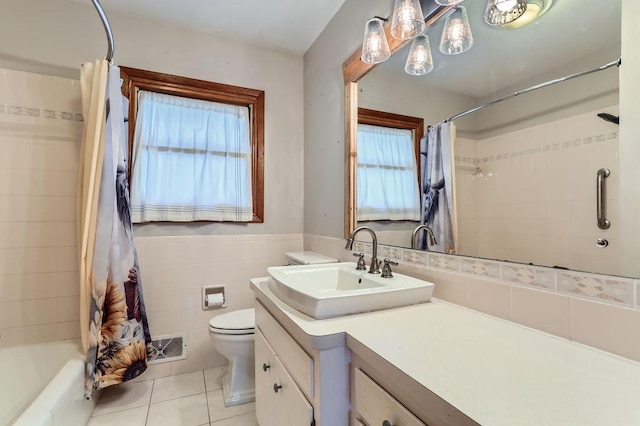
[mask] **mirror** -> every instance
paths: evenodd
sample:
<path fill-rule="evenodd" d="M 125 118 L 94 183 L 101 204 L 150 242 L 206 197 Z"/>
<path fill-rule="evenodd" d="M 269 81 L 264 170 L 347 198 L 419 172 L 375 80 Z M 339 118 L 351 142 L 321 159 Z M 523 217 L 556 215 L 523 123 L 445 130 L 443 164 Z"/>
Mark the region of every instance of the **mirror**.
<path fill-rule="evenodd" d="M 618 69 L 614 67 L 517 97 L 454 120 L 456 131 L 453 173 L 455 208 L 456 254 L 622 276 L 618 238 L 624 230 L 619 228 L 617 205 L 618 198 L 618 125 L 597 116 L 600 112 L 618 117 Z M 620 58 L 621 0 L 607 2 L 606 8 L 594 0 L 580 2 L 580 14 L 570 2 L 556 0 L 547 13 L 531 24 L 516 30 L 493 29 L 483 22 L 484 1 L 465 1 L 475 41 L 472 49 L 459 55 L 445 57 L 438 49 L 443 26 L 442 19 L 428 29 L 435 70 L 424 76 L 410 76 L 403 71 L 409 45 L 400 47 L 387 62 L 377 65 L 348 89 L 347 102 L 357 97 L 357 107 L 423 118 L 425 126 L 434 125 L 453 115 L 522 89 L 564 76 L 599 67 Z M 419 222 L 403 221 L 367 221 L 367 225 L 375 229 L 381 244 L 410 247 L 412 231 Z M 597 173 L 600 168 L 610 169 L 610 176 L 603 180 L 605 213 L 611 224 L 610 229 L 599 229 L 596 217 L 596 193 Z M 356 182 L 350 182 L 346 216 L 358 225 L 355 194 Z M 356 146 L 350 150 L 350 170 L 355 177 Z M 352 131 L 357 132 L 357 123 L 349 122 Z"/>

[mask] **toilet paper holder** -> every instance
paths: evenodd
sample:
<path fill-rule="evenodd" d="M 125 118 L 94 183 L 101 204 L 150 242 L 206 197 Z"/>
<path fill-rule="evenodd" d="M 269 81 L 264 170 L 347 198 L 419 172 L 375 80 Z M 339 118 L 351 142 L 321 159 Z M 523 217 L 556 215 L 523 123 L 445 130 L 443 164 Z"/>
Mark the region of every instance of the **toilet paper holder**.
<path fill-rule="evenodd" d="M 202 289 L 202 310 L 208 310 L 224 308 L 227 306 L 226 289 L 226 285 L 220 285 L 216 286 L 204 286 Z M 208 303 L 213 299 L 217 299 L 215 304 Z"/>

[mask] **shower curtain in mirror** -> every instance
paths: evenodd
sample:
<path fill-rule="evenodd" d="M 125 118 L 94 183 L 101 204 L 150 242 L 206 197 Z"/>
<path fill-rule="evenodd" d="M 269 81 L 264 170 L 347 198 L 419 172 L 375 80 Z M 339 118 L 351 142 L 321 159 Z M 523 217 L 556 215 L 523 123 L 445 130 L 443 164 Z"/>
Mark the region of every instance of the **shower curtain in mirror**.
<path fill-rule="evenodd" d="M 81 284 L 81 329 L 83 346 L 87 357 L 86 370 L 85 396 L 90 399 L 92 391 L 135 378 L 145 371 L 152 348 L 143 299 L 137 258 L 130 215 L 126 160 L 127 148 L 119 68 L 104 61 L 83 64 L 81 71 L 81 82 L 84 118 L 85 122 L 79 174 L 78 209 L 78 226 Z"/>
<path fill-rule="evenodd" d="M 457 246 L 457 235 L 454 184 L 455 175 L 454 152 L 455 126 L 451 123 L 443 123 L 436 126 L 430 126 L 421 141 L 421 180 L 422 184 L 421 205 L 422 215 L 420 224 L 425 224 L 431 228 L 438 242 L 435 246 L 427 246 L 428 242 L 426 232 L 421 231 L 417 247 L 447 253 L 455 253 Z"/>

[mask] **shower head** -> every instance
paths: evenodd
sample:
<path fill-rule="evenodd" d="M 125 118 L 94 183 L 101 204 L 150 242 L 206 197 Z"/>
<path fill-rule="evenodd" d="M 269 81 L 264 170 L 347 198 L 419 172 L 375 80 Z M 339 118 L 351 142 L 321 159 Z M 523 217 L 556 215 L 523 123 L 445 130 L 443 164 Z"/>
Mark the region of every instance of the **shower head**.
<path fill-rule="evenodd" d="M 596 115 L 606 121 L 619 125 L 619 116 L 615 116 L 611 114 L 605 113 L 600 113 Z"/>

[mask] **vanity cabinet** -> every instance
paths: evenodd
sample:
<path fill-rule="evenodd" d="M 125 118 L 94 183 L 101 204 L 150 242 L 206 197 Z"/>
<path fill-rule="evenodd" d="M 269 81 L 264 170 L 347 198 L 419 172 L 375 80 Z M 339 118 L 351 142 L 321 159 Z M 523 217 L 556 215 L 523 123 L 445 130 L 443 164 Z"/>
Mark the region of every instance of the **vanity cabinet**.
<path fill-rule="evenodd" d="M 260 426 L 347 426 L 349 407 L 348 378 L 349 352 L 344 343 L 340 346 L 319 349 L 299 342 L 290 334 L 262 304 L 256 302 L 255 363 L 256 385 L 256 416 Z"/>
<path fill-rule="evenodd" d="M 313 408 L 282 363 L 261 332 L 257 329 L 255 336 L 256 382 L 256 415 L 261 426 L 304 425 L 313 425 Z"/>

